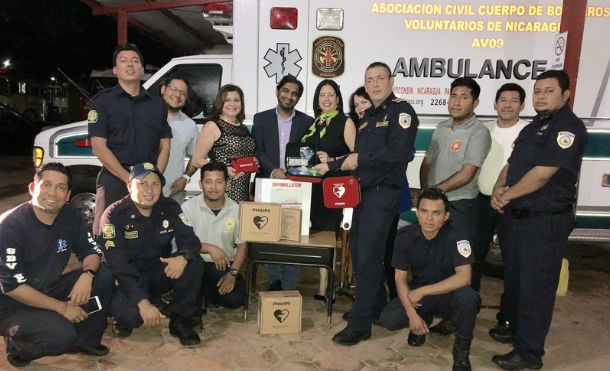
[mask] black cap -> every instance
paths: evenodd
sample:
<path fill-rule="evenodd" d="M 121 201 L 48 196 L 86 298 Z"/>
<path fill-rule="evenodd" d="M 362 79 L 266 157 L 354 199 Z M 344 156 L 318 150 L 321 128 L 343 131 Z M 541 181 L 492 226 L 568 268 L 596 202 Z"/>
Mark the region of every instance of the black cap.
<path fill-rule="evenodd" d="M 142 179 L 152 172 L 156 173 L 159 177 L 161 181 L 162 186 L 166 185 L 165 184 L 165 179 L 162 172 L 157 168 L 157 166 L 149 162 L 143 162 L 145 163 L 140 163 L 132 167 L 129 176 L 129 183 L 134 179 Z"/>

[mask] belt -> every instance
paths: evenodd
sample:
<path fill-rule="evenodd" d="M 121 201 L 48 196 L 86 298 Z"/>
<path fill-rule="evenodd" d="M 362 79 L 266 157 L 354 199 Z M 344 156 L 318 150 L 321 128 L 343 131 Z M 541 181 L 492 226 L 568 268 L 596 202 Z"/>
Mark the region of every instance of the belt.
<path fill-rule="evenodd" d="M 572 205 L 571 205 L 561 210 L 537 211 L 529 209 L 520 209 L 510 208 L 510 211 L 516 219 L 523 219 L 533 217 L 545 216 L 566 214 L 574 211 Z"/>
<path fill-rule="evenodd" d="M 361 192 L 378 191 L 384 189 L 395 190 L 399 190 L 400 186 L 392 184 L 381 184 L 377 185 L 372 185 L 361 187 Z"/>

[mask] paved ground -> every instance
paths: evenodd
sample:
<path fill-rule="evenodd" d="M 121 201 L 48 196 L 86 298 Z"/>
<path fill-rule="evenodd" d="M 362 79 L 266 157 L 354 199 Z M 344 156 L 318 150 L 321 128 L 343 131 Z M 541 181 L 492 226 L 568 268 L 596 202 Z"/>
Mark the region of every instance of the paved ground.
<path fill-rule="evenodd" d="M 329 339 L 346 325 L 340 315 L 351 306 L 351 300 L 345 296 L 338 296 L 334 309 L 332 326 L 327 325 L 324 303 L 312 299 L 317 276 L 317 269 L 304 268 L 299 289 L 304 297 L 303 306 L 302 332 L 298 334 L 257 335 L 257 310 L 255 304 L 251 307 L 247 321 L 243 321 L 242 310 L 215 309 L 205 315 L 201 346 L 192 349 L 182 348 L 177 340 L 169 335 L 166 319 L 159 328 L 143 328 L 135 330 L 132 336 L 126 339 L 113 338 L 108 328 L 102 342 L 111 348 L 111 353 L 104 357 L 92 357 L 81 355 L 68 355 L 44 358 L 31 363 L 26 369 L 35 370 L 279 370 L 446 370 L 451 368 L 451 337 L 429 337 L 425 345 L 416 349 L 406 344 L 407 331 L 390 332 L 380 327 L 374 327 L 372 339 L 352 347 L 335 346 Z M 547 342 L 547 354 L 544 358 L 545 370 L 610 370 L 610 304 L 609 273 L 589 271 L 573 271 L 570 280 L 589 284 L 574 285 L 565 297 L 558 297 L 551 330 Z M 502 281 L 496 278 L 484 277 L 482 294 L 484 307 L 478 315 L 471 355 L 474 370 L 497 370 L 490 358 L 495 354 L 508 352 L 511 347 L 491 341 L 486 331 L 495 324 L 496 303 L 502 288 Z M 0 340 L 0 370 L 13 368 L 6 362 L 3 340 Z M 260 289 L 265 287 L 263 273 L 259 272 Z"/>

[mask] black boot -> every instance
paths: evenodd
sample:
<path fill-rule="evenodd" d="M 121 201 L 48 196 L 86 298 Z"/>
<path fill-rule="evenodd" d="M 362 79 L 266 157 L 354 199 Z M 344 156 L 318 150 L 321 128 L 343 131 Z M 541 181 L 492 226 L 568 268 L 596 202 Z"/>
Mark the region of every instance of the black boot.
<path fill-rule="evenodd" d="M 453 364 L 452 371 L 471 371 L 471 365 L 469 359 L 470 346 L 472 339 L 470 338 L 463 338 L 456 335 L 452 351 L 453 359 L 454 363 Z"/>

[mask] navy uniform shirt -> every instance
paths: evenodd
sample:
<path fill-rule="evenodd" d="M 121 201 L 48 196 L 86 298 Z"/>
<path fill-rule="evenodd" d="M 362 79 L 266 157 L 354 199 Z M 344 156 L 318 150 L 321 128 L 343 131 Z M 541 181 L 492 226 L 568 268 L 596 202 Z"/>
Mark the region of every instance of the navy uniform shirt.
<path fill-rule="evenodd" d="M 16 303 L 13 299 L 3 294 L 12 291 L 22 284 L 26 284 L 43 293 L 47 293 L 59 280 L 72 252 L 82 261 L 86 257 L 93 254 L 97 254 L 101 257 L 102 253 L 88 230 L 77 209 L 72 204 L 65 204 L 60 210 L 52 225 L 43 224 L 36 216 L 31 202 L 26 202 L 2 215 L 0 219 L 0 286 L 2 294 L 0 294 L 0 309 L 8 307 Z"/>
<path fill-rule="evenodd" d="M 154 206 L 149 217 L 143 216 L 132 201 L 129 194 L 107 208 L 101 218 L 102 233 L 98 238 L 99 244 L 104 247 L 106 259 L 109 267 L 117 279 L 120 287 L 123 292 L 134 305 L 149 297 L 148 293 L 139 286 L 140 270 L 144 270 L 159 262 L 160 257 L 170 257 L 172 248 L 171 241 L 175 238 L 178 249 L 177 254 L 186 254 L 192 259 L 198 257 L 201 246 L 200 242 L 196 236 L 190 223 L 177 202 L 172 199 L 161 197 Z"/>
<path fill-rule="evenodd" d="M 414 143 L 419 123 L 417 114 L 409 103 L 397 97 L 392 93 L 384 102 L 377 107 L 371 107 L 365 113 L 357 130 L 354 152 L 358 153 L 358 165 L 354 175 L 359 179 L 360 185 L 364 187 L 374 185 L 389 185 L 402 186 L 408 162 L 414 149 Z M 329 163 L 329 167 L 332 171 L 341 166 L 342 160 Z"/>
<path fill-rule="evenodd" d="M 115 87 L 103 90 L 94 97 L 91 106 L 91 110 L 88 115 L 88 128 L 89 136 L 107 138 L 107 146 L 122 165 L 132 166 L 141 162 L 157 163 L 159 153 L 160 139 L 172 137 L 171 129 L 167 121 L 168 110 L 165 103 L 161 97 L 151 95 L 141 86 L 139 96 L 133 97 L 125 91 L 118 83 Z"/>
<path fill-rule="evenodd" d="M 515 184 L 530 170 L 536 166 L 558 167 L 559 169 L 547 183 L 537 191 L 511 201 L 509 206 L 518 209 L 530 209 L 536 211 L 557 211 L 565 209 L 576 202 L 576 185 L 584 152 L 587 142 L 587 134 L 585 126 L 580 119 L 576 117 L 566 104 L 547 118 L 542 118 L 538 115 L 533 119 L 532 123 L 524 128 L 520 133 L 514 143 L 514 148 L 508 161 L 509 165 L 506 181 L 507 187 Z"/>
<path fill-rule="evenodd" d="M 392 266 L 397 269 L 405 271 L 411 271 L 413 279 L 408 286 L 412 289 L 439 282 L 455 274 L 455 268 L 461 266 L 474 263 L 474 255 L 472 254 L 470 242 L 465 238 L 465 234 L 457 228 L 452 227 L 450 222 L 446 222 L 434 239 L 428 240 L 424 237 L 419 224 L 413 224 L 400 229 L 397 234 L 392 260 Z"/>

